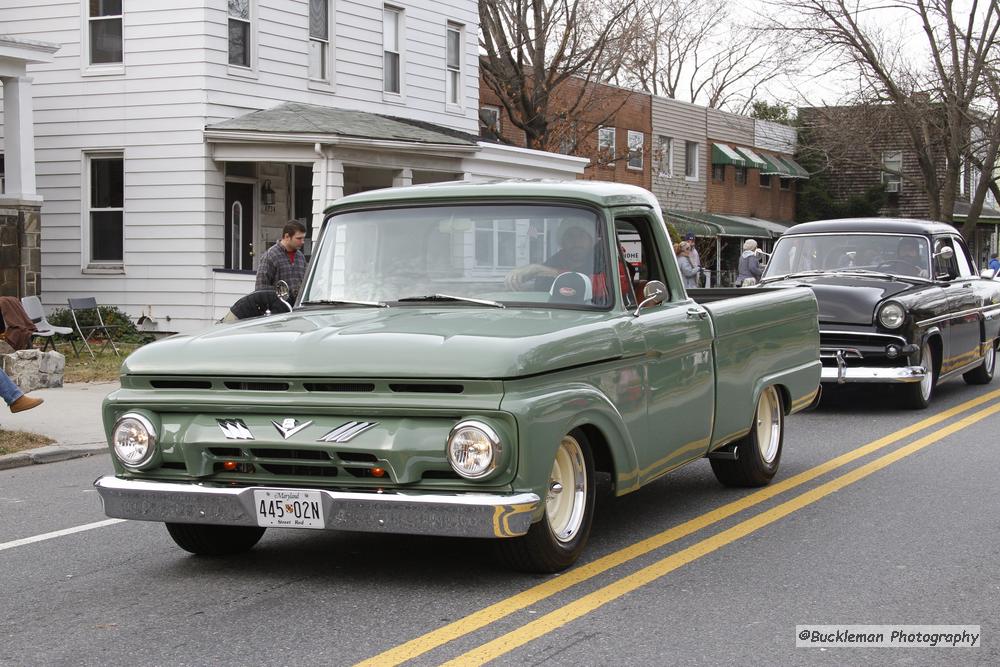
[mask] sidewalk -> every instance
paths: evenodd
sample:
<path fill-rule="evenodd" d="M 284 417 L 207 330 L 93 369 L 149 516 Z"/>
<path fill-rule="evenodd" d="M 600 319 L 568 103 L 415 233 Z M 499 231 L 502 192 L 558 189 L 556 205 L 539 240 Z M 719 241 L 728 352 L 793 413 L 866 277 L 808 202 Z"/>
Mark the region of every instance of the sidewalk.
<path fill-rule="evenodd" d="M 108 451 L 102 423 L 101 404 L 104 397 L 119 386 L 117 382 L 104 383 L 70 383 L 61 388 L 43 389 L 31 392 L 31 396 L 45 399 L 39 407 L 12 415 L 0 402 L 0 428 L 10 431 L 25 431 L 47 436 L 56 442 L 51 445 L 6 455 L 0 455 L 0 470 L 27 465 L 70 459 Z"/>

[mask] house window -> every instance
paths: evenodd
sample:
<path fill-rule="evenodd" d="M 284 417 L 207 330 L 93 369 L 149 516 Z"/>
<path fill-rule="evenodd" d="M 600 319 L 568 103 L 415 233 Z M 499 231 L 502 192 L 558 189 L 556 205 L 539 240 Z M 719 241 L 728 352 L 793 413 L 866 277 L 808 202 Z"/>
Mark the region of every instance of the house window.
<path fill-rule="evenodd" d="M 491 106 L 482 106 L 479 111 L 479 119 L 480 137 L 494 140 L 499 139 L 501 133 L 500 120 L 500 108 Z"/>
<path fill-rule="evenodd" d="M 251 68 L 251 0 L 228 0 L 228 27 L 229 35 L 228 40 L 229 52 L 228 61 L 230 65 Z"/>
<path fill-rule="evenodd" d="M 461 58 L 463 27 L 449 23 L 447 30 L 446 92 L 447 103 L 453 105 L 461 105 L 462 100 L 461 71 L 462 58 Z"/>
<path fill-rule="evenodd" d="M 747 181 L 747 166 L 735 166 L 735 183 L 738 185 L 746 185 Z"/>
<path fill-rule="evenodd" d="M 602 160 L 612 161 L 615 159 L 615 127 L 598 127 L 598 153 Z"/>
<path fill-rule="evenodd" d="M 791 190 L 791 178 L 780 178 L 779 183 L 780 190 Z"/>
<path fill-rule="evenodd" d="M 123 62 L 122 12 L 122 0 L 89 0 L 89 35 L 90 65 L 115 64 Z"/>
<path fill-rule="evenodd" d="M 694 181 L 698 180 L 699 166 L 699 157 L 698 142 L 686 141 L 685 144 L 685 179 Z"/>
<path fill-rule="evenodd" d="M 725 165 L 719 164 L 712 164 L 712 181 L 722 183 L 725 179 Z"/>
<path fill-rule="evenodd" d="M 578 125 L 576 121 L 572 121 L 564 130 L 559 139 L 558 153 L 566 155 L 571 155 L 575 153 L 577 147 L 578 135 Z"/>
<path fill-rule="evenodd" d="M 400 38 L 401 10 L 385 6 L 383 13 L 383 88 L 384 92 L 395 94 L 401 94 L 400 76 L 401 72 L 400 45 Z"/>
<path fill-rule="evenodd" d="M 771 188 L 771 175 L 767 174 L 761 174 L 759 177 L 759 183 L 761 188 Z"/>
<path fill-rule="evenodd" d="M 502 221 L 477 221 L 475 235 L 475 262 L 477 267 L 484 268 L 513 267 L 516 262 L 516 236 L 515 221 L 511 220 Z"/>
<path fill-rule="evenodd" d="M 123 259 L 123 232 L 124 192 L 123 153 L 89 155 L 87 163 L 87 174 L 89 183 L 88 216 L 90 248 L 89 247 L 90 261 L 96 263 L 121 263 Z"/>
<path fill-rule="evenodd" d="M 659 175 L 667 177 L 672 177 L 673 153 L 673 140 L 671 137 L 659 136 L 659 158 L 658 169 Z"/>
<path fill-rule="evenodd" d="M 329 18 L 330 0 L 310 0 L 309 5 L 309 75 L 310 79 L 327 82 L 330 78 L 329 68 L 330 58 L 330 22 Z"/>
<path fill-rule="evenodd" d="M 643 166 L 644 133 L 632 130 L 628 130 L 627 134 L 628 150 L 628 168 L 642 170 Z"/>
<path fill-rule="evenodd" d="M 885 170 L 881 174 L 881 180 L 887 192 L 893 192 L 898 193 L 900 189 L 902 165 L 902 151 L 884 151 L 882 154 L 882 164 L 885 169 L 890 170 L 896 173 L 891 173 Z"/>

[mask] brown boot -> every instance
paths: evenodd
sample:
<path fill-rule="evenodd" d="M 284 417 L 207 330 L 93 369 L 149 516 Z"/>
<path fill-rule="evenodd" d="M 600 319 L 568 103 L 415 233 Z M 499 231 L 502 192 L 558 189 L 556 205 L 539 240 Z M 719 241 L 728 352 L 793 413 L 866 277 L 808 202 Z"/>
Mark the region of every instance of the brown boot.
<path fill-rule="evenodd" d="M 39 398 L 33 398 L 26 395 L 22 395 L 9 406 L 12 413 L 28 410 L 34 408 L 43 403 L 43 399 Z"/>

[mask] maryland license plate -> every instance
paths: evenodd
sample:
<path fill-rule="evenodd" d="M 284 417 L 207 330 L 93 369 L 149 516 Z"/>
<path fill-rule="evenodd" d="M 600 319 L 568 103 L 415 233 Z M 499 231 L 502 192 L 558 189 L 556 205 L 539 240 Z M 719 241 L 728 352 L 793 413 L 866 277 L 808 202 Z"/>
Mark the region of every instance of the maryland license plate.
<path fill-rule="evenodd" d="M 298 490 L 256 489 L 254 493 L 257 523 L 262 527 L 302 528 L 325 529 L 321 492 L 316 491 Z"/>

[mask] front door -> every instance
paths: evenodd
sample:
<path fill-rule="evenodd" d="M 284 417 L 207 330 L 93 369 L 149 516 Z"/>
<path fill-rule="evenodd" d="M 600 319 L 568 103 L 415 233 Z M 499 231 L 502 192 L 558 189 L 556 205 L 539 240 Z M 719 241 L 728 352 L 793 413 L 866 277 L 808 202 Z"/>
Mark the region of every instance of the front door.
<path fill-rule="evenodd" d="M 981 296 L 973 286 L 981 282 L 977 275 L 973 275 L 970 259 L 964 245 L 956 237 L 945 236 L 935 239 L 934 250 L 936 255 L 944 248 L 951 248 L 954 254 L 949 258 L 938 256 L 933 260 L 936 278 L 949 281 L 944 293 L 948 296 L 949 310 L 954 316 L 949 320 L 947 335 L 947 351 L 941 365 L 941 372 L 944 373 L 968 365 L 980 357 L 981 323 L 983 316 L 981 310 Z"/>
<path fill-rule="evenodd" d="M 239 270 L 252 270 L 254 249 L 254 218 L 253 214 L 254 188 L 253 183 L 227 182 L 225 186 L 225 268 Z"/>
<path fill-rule="evenodd" d="M 660 306 L 646 305 L 631 323 L 641 331 L 646 343 L 645 367 L 648 386 L 647 417 L 648 441 L 636 444 L 640 470 L 638 483 L 642 484 L 687 461 L 704 455 L 709 446 L 714 416 L 714 373 L 711 354 L 712 344 L 711 323 L 703 309 L 677 292 Z M 650 280 L 666 281 L 664 268 L 660 260 L 660 244 L 668 241 L 656 239 L 651 217 L 635 215 L 615 219 L 617 240 L 622 259 L 619 265 L 628 275 L 622 282 L 623 289 L 627 288 L 626 302 L 632 310 L 642 298 L 643 286 Z"/>

